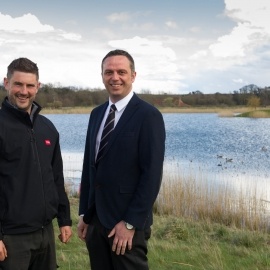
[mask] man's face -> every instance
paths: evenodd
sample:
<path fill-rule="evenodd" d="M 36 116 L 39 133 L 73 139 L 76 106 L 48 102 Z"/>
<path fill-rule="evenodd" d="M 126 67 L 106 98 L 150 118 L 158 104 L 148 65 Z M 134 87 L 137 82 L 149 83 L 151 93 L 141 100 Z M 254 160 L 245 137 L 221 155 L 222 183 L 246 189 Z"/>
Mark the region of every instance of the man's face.
<path fill-rule="evenodd" d="M 129 94 L 132 89 L 132 84 L 134 81 L 136 76 L 136 72 L 131 70 L 130 65 L 128 58 L 120 55 L 121 56 L 111 56 L 105 59 L 102 70 L 102 76 L 103 82 L 110 96 L 111 101 L 114 103 L 122 99 Z"/>
<path fill-rule="evenodd" d="M 6 78 L 4 78 L 4 85 L 7 92 L 8 99 L 10 103 L 16 106 L 16 107 L 29 113 L 31 112 L 31 107 L 34 100 L 37 92 L 40 86 L 40 83 L 39 83 L 35 74 L 16 71 L 15 71 L 11 77 L 10 79 Z"/>

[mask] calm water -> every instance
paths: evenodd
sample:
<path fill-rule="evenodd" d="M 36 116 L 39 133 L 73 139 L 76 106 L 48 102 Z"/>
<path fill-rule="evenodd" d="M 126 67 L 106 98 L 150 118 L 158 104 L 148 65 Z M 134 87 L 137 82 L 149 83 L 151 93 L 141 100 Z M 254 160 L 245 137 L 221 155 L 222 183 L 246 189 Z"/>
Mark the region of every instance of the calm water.
<path fill-rule="evenodd" d="M 218 114 L 163 114 L 165 122 L 167 138 L 166 141 L 166 150 L 165 163 L 168 168 L 179 167 L 183 174 L 191 171 L 195 174 L 199 172 L 207 177 L 218 179 L 226 179 L 231 181 L 235 184 L 241 180 L 268 183 L 270 174 L 269 158 L 270 152 L 270 119 L 228 118 L 218 117 Z M 59 131 L 61 146 L 63 154 L 65 173 L 66 178 L 80 178 L 86 131 L 90 115 L 74 114 L 58 115 L 46 115 L 55 125 Z"/>

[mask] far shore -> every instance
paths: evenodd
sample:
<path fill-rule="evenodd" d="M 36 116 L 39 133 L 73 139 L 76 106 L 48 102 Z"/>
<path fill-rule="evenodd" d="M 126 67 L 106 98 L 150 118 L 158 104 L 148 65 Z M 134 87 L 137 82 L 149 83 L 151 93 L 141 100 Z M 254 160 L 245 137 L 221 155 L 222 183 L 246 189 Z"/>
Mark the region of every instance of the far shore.
<path fill-rule="evenodd" d="M 244 107 L 158 107 L 158 108 L 161 112 L 162 113 L 217 113 L 221 116 L 234 116 L 235 114 L 244 113 L 252 110 L 250 109 L 252 108 Z M 42 113 L 43 114 L 87 114 L 91 112 L 94 107 L 63 107 L 61 108 L 43 108 Z"/>
<path fill-rule="evenodd" d="M 253 118 L 270 118 L 270 111 L 268 107 L 263 107 L 253 108 L 245 106 L 225 107 L 194 107 L 188 106 L 190 107 L 157 107 L 161 113 L 216 113 L 220 117 L 233 117 L 237 116 Z M 51 108 L 43 108 L 42 114 L 90 114 L 94 107 L 90 106 L 88 107 L 73 107 Z"/>

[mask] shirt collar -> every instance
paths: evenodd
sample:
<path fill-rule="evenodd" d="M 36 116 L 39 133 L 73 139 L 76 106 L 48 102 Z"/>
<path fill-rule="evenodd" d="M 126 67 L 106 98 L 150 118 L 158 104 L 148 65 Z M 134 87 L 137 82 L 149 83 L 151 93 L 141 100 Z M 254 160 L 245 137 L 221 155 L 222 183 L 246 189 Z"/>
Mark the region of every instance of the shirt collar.
<path fill-rule="evenodd" d="M 117 109 L 117 111 L 120 111 L 125 108 L 131 99 L 134 93 L 132 89 L 129 94 L 127 96 L 115 103 L 115 105 Z M 113 104 L 109 98 L 109 107 Z"/>

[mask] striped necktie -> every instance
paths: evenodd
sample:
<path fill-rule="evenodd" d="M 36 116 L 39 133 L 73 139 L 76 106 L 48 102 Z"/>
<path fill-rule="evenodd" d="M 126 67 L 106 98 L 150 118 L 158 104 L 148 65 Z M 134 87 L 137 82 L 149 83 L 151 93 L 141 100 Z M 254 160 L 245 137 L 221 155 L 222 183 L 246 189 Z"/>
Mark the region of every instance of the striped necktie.
<path fill-rule="evenodd" d="M 102 157 L 107 144 L 108 144 L 109 139 L 112 132 L 114 128 L 115 114 L 116 106 L 113 104 L 112 104 L 104 126 L 102 134 L 98 152 L 96 160 L 96 163 L 98 163 L 101 157 Z"/>

